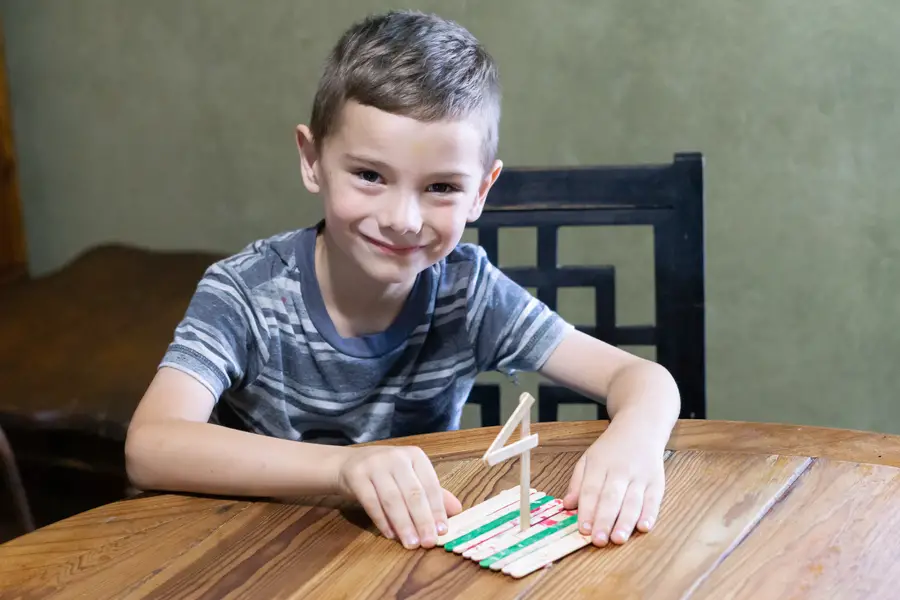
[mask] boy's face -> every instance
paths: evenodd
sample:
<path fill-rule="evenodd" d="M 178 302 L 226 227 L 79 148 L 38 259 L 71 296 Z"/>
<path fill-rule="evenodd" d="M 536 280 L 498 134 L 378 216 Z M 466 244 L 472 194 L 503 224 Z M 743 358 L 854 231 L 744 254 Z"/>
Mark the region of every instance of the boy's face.
<path fill-rule="evenodd" d="M 480 216 L 486 194 L 500 172 L 501 164 L 498 160 L 486 171 L 482 158 L 482 130 L 477 120 L 426 123 L 348 101 L 343 108 L 338 125 L 317 154 L 309 130 L 304 126 L 298 127 L 298 143 L 301 153 L 304 183 L 311 192 L 323 194 L 327 234 L 339 249 L 374 280 L 387 285 L 409 283 L 419 272 L 445 257 L 460 240 L 466 225 Z"/>

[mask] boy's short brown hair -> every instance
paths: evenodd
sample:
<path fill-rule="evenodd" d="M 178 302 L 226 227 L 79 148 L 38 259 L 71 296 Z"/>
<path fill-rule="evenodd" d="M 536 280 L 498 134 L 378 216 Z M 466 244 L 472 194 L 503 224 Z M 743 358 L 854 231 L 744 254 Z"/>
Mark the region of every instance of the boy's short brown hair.
<path fill-rule="evenodd" d="M 337 126 L 342 107 L 348 99 L 391 113 L 427 122 L 448 119 L 462 119 L 475 115 L 484 121 L 483 160 L 490 166 L 496 156 L 500 107 L 500 90 L 498 72 L 493 59 L 470 32 L 456 23 L 437 16 L 416 11 L 404 10 L 370 16 L 354 25 L 343 34 L 328 57 L 313 104 L 310 128 L 315 142 L 319 146 Z"/>

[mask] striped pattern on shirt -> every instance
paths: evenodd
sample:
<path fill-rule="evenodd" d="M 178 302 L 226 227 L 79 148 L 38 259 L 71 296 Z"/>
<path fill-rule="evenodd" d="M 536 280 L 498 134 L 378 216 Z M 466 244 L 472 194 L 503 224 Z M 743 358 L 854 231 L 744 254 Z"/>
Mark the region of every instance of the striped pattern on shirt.
<path fill-rule="evenodd" d="M 333 327 L 316 281 L 313 259 L 317 228 L 311 227 L 259 240 L 237 254 L 212 264 L 203 276 L 160 365 L 185 371 L 203 384 L 218 399 L 210 421 L 261 434 L 300 441 L 345 444 L 458 428 L 463 406 L 479 372 L 498 370 L 506 372 L 538 370 L 572 326 L 491 264 L 481 246 L 460 243 L 448 257 L 422 272 L 397 320 L 383 333 L 356 338 L 342 338 Z"/>

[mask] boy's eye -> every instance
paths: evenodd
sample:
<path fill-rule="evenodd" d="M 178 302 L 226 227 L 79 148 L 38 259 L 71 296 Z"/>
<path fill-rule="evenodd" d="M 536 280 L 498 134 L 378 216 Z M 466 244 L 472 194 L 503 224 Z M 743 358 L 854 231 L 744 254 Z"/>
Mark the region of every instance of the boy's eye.
<path fill-rule="evenodd" d="M 441 194 L 447 194 L 452 193 L 458 191 L 457 187 L 450 184 L 442 183 L 434 184 L 429 186 L 429 191 L 434 193 Z"/>
<path fill-rule="evenodd" d="M 377 183 L 379 178 L 379 174 L 373 171 L 369 170 L 363 170 L 357 172 L 357 176 L 370 183 Z"/>

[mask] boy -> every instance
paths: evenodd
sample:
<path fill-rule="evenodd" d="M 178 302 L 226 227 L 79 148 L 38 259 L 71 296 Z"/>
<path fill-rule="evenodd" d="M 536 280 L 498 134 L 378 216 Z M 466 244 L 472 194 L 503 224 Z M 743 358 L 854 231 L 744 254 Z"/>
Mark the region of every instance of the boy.
<path fill-rule="evenodd" d="M 500 97 L 496 66 L 468 31 L 439 17 L 398 10 L 364 20 L 346 32 L 328 59 L 315 99 L 310 126 L 299 126 L 296 134 L 304 185 L 323 199 L 325 219 L 316 226 L 263 239 L 208 268 L 130 425 L 126 445 L 128 475 L 139 488 L 264 497 L 335 494 L 357 499 L 386 537 L 399 539 L 406 548 L 431 547 L 461 503 L 441 486 L 429 459 L 416 447 L 353 447 L 353 443 L 458 427 L 461 411 L 478 371 L 531 370 L 592 397 L 605 397 L 612 420 L 608 429 L 584 454 L 576 466 L 564 501 L 569 509 L 578 506 L 580 526 L 599 545 L 624 542 L 634 530 L 648 531 L 657 515 L 664 487 L 663 450 L 679 413 L 678 389 L 667 370 L 578 332 L 496 269 L 478 246 L 458 243 L 467 223 L 476 220 L 502 165 L 496 158 Z"/>

